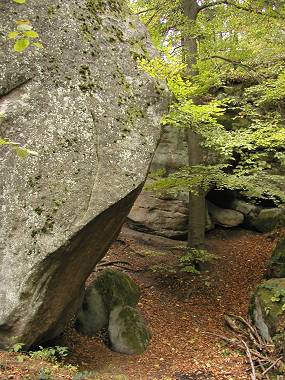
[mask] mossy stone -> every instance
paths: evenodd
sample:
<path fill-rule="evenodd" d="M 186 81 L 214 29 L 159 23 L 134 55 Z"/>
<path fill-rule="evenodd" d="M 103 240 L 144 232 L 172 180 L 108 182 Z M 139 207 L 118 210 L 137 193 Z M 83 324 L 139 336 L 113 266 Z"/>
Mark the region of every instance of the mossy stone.
<path fill-rule="evenodd" d="M 109 326 L 109 335 L 112 347 L 114 351 L 126 354 L 142 354 L 146 349 L 150 341 L 151 337 L 151 332 L 145 321 L 140 314 L 139 311 L 132 307 L 128 306 L 118 306 L 113 309 L 110 315 Z"/>
<path fill-rule="evenodd" d="M 257 231 L 262 232 L 269 232 L 274 230 L 275 229 L 285 226 L 285 214 L 284 209 L 276 208 L 272 208 L 268 209 L 263 209 L 256 218 L 253 223 L 253 226 Z"/>
<path fill-rule="evenodd" d="M 250 309 L 250 315 L 261 335 L 266 341 L 273 339 L 279 347 L 280 346 L 283 350 L 285 347 L 285 340 L 283 339 L 284 335 L 285 327 L 285 278 L 276 278 L 264 282 L 258 286 L 252 298 Z"/>
<path fill-rule="evenodd" d="M 136 306 L 138 302 L 140 294 L 140 290 L 138 286 L 129 276 L 122 272 L 117 270 L 111 269 L 106 269 L 100 273 L 96 279 L 93 283 L 94 288 L 100 293 L 104 301 L 105 306 L 109 313 L 110 313 L 113 308 L 117 306 L 122 305 Z"/>
<path fill-rule="evenodd" d="M 278 242 L 272 253 L 271 259 L 269 260 L 267 277 L 270 278 L 285 278 L 285 236 L 278 241 Z"/>
<path fill-rule="evenodd" d="M 108 325 L 109 316 L 101 294 L 93 287 L 89 287 L 86 291 L 83 303 L 76 322 L 76 327 L 78 331 L 86 335 L 92 336 L 96 334 L 100 330 Z"/>

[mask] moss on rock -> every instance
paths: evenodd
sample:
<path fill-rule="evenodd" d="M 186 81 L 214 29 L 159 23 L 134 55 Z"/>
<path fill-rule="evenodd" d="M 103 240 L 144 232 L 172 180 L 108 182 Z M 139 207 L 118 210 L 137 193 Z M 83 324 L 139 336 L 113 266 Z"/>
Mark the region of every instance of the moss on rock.
<path fill-rule="evenodd" d="M 285 278 L 276 278 L 264 282 L 258 286 L 252 298 L 250 309 L 250 313 L 251 317 L 263 338 L 268 341 L 271 339 L 276 340 L 277 345 L 283 349 L 285 348 L 285 339 L 283 341 L 285 325 Z"/>
<path fill-rule="evenodd" d="M 101 294 L 105 305 L 109 313 L 110 313 L 113 308 L 117 306 L 122 305 L 136 306 L 138 302 L 140 294 L 140 290 L 137 284 L 128 276 L 124 273 L 120 271 L 112 269 L 107 269 L 102 272 L 99 275 L 96 279 L 93 284 L 94 288 Z"/>

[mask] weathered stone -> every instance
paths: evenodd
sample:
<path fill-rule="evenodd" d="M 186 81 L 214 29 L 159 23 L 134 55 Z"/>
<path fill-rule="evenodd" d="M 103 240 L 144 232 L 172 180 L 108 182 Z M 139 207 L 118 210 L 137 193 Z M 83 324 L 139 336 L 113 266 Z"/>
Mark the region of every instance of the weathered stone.
<path fill-rule="evenodd" d="M 238 226 L 242 224 L 244 220 L 244 215 L 240 212 L 234 210 L 221 208 L 208 201 L 207 203 L 208 205 L 208 210 L 212 220 L 215 224 L 225 227 L 233 227 Z"/>
<path fill-rule="evenodd" d="M 284 237 L 279 240 L 279 241 L 274 249 L 272 253 L 272 255 L 268 263 L 268 267 L 267 276 L 269 278 L 285 278 L 285 237 Z"/>
<path fill-rule="evenodd" d="M 150 341 L 151 335 L 150 330 L 145 321 L 137 310 L 129 306 L 118 306 L 112 310 L 110 315 L 109 328 L 108 327 L 111 346 L 114 351 L 126 354 L 142 354 L 146 349 Z"/>
<path fill-rule="evenodd" d="M 252 221 L 252 225 L 257 231 L 262 232 L 269 232 L 275 229 L 285 226 L 285 210 L 280 208 L 271 208 L 267 209 L 262 209 L 255 219 Z"/>
<path fill-rule="evenodd" d="M 257 288 L 251 302 L 250 309 L 250 314 L 252 319 L 259 331 L 262 337 L 267 341 L 273 339 L 279 347 L 285 348 L 285 296 L 285 278 L 278 279 L 271 279 L 260 284 Z"/>
<path fill-rule="evenodd" d="M 9 1 L 1 2 L 1 26 L 3 36 L 15 28 L 15 21 L 20 17 L 30 21 L 44 45 L 44 49 L 38 49 L 32 45 L 21 54 L 12 50 L 13 41 L 0 38 L 0 112 L 6 112 L 6 118 L 0 120 L 3 136 L 37 151 L 39 155 L 20 160 L 8 146 L 0 150 L 1 223 L 0 230 L 0 347 L 5 348 L 16 342 L 24 342 L 27 347 L 53 338 L 61 332 L 66 322 L 81 304 L 85 281 L 97 262 L 102 258 L 112 241 L 117 235 L 125 218 L 142 186 L 160 133 L 159 121 L 166 104 L 161 85 L 137 68 L 136 57 L 154 54 L 146 30 L 128 11 L 122 0 L 72 0 L 66 1 L 54 0 L 44 3 L 40 0 L 30 0 L 23 7 Z"/>
<path fill-rule="evenodd" d="M 109 317 L 107 309 L 104 303 L 102 295 L 92 286 L 86 290 L 83 302 L 81 309 L 78 314 L 76 325 L 77 330 L 86 335 L 92 336 L 96 334 L 100 330 L 108 325 Z"/>

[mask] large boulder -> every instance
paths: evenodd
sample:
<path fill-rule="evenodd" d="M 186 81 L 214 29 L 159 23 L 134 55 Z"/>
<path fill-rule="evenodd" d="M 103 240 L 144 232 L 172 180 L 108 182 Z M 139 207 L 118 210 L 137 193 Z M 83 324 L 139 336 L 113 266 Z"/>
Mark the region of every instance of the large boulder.
<path fill-rule="evenodd" d="M 259 331 L 262 337 L 267 341 L 274 340 L 276 344 L 284 350 L 285 348 L 285 278 L 276 278 L 264 282 L 258 286 L 252 298 L 250 309 L 250 314 L 252 319 Z"/>
<path fill-rule="evenodd" d="M 179 199 L 173 199 L 173 197 L 159 197 L 158 195 L 146 192 L 142 192 L 139 196 L 128 216 L 128 226 L 139 231 L 151 233 L 171 238 L 181 238 L 187 235 L 188 221 L 188 211 L 187 204 Z"/>
<path fill-rule="evenodd" d="M 151 332 L 145 321 L 137 310 L 130 306 L 118 306 L 113 309 L 110 315 L 109 327 L 108 327 L 111 346 L 114 351 L 126 354 L 142 354 L 146 350 L 151 338 Z"/>
<path fill-rule="evenodd" d="M 6 348 L 16 342 L 23 342 L 27 347 L 53 338 L 61 332 L 66 322 L 82 302 L 85 281 L 97 262 L 103 257 L 111 243 L 119 232 L 124 220 L 141 189 L 160 134 L 159 121 L 167 103 L 161 85 L 137 68 L 137 56 L 150 56 L 154 54 L 146 30 L 128 10 L 124 1 L 102 0 L 52 0 L 46 3 L 40 0 L 29 0 L 24 6 L 8 1 L 1 2 L 1 26 L 3 36 L 16 29 L 16 19 L 28 19 L 39 34 L 45 48 L 39 50 L 31 44 L 22 54 L 13 51 L 13 41 L 2 37 L 0 41 L 0 111 L 6 114 L 1 125 L 2 136 L 37 151 L 39 156 L 29 156 L 23 160 L 19 159 L 11 148 L 1 148 L 0 171 L 1 215 L 0 238 L 0 348 Z"/>

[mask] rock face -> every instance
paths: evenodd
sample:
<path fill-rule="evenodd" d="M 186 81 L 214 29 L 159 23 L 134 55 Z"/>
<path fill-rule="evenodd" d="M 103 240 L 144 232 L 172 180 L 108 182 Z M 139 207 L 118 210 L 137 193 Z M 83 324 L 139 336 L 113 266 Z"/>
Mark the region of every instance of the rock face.
<path fill-rule="evenodd" d="M 268 265 L 267 277 L 270 278 L 285 278 L 285 239 L 284 237 L 279 240 L 279 241 L 273 251 L 270 259 Z"/>
<path fill-rule="evenodd" d="M 250 314 L 262 337 L 267 341 L 273 339 L 278 346 L 284 349 L 285 345 L 285 313 L 284 309 L 285 301 L 285 278 L 278 279 L 271 279 L 260 284 L 255 292 L 254 296 L 253 296 L 250 308 Z"/>
<path fill-rule="evenodd" d="M 257 231 L 262 232 L 269 232 L 277 228 L 284 227 L 285 225 L 285 210 L 280 208 L 270 208 L 266 209 L 262 209 L 255 219 L 253 220 L 252 225 Z"/>
<path fill-rule="evenodd" d="M 187 235 L 188 217 L 188 211 L 187 204 L 178 199 L 174 199 L 170 197 L 161 199 L 155 194 L 144 192 L 142 192 L 139 196 L 128 217 L 128 225 L 132 228 L 144 232 L 152 233 L 163 236 L 173 238 L 180 238 Z"/>
<path fill-rule="evenodd" d="M 93 336 L 104 327 L 108 326 L 110 313 L 115 307 L 125 305 L 136 306 L 138 302 L 140 294 L 140 290 L 137 284 L 128 276 L 122 272 L 117 270 L 107 269 L 99 274 L 92 284 L 86 290 L 82 306 L 79 313 L 76 325 L 78 330 L 84 334 Z"/>
<path fill-rule="evenodd" d="M 16 342 L 23 342 L 27 347 L 52 338 L 59 334 L 71 314 L 75 312 L 82 301 L 85 280 L 119 232 L 122 224 L 141 188 L 160 134 L 159 121 L 166 104 L 160 85 L 137 68 L 136 57 L 154 54 L 145 29 L 129 12 L 122 0 L 52 0 L 45 4 L 40 0 L 31 0 L 22 6 L 6 0 L 1 5 L 1 28 L 5 35 L 15 29 L 15 19 L 28 19 L 40 36 L 45 49 L 38 49 L 32 45 L 22 53 L 13 52 L 11 40 L 0 38 L 0 112 L 5 112 L 7 118 L 1 119 L 1 132 L 5 131 L 4 137 L 25 145 L 39 154 L 20 160 L 10 148 L 1 148 L 0 171 L 1 215 L 0 238 L 0 348 L 6 348 Z"/>
<path fill-rule="evenodd" d="M 188 226 L 188 198 L 187 194 L 183 193 L 176 197 L 172 196 L 160 196 L 147 192 L 142 192 L 137 199 L 128 216 L 127 223 L 129 227 L 135 230 L 175 239 L 182 239 L 187 236 Z M 214 225 L 207 210 L 206 217 L 206 231 L 213 229 Z"/>
<path fill-rule="evenodd" d="M 138 311 L 132 307 L 128 306 L 118 306 L 112 310 L 110 316 L 109 329 L 108 327 L 111 344 L 114 351 L 126 354 L 140 354 L 144 352 L 150 342 L 151 334 L 150 330 Z"/>

